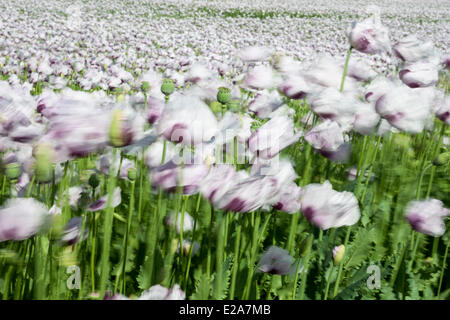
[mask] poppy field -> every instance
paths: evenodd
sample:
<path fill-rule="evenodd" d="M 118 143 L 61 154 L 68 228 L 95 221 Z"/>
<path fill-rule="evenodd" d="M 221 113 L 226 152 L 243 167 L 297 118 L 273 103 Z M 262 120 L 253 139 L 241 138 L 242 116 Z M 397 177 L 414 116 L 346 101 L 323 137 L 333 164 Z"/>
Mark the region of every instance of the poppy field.
<path fill-rule="evenodd" d="M 450 2 L 442 0 L 427 3 L 417 0 L 379 0 L 376 7 L 369 0 L 317 1 L 271 0 L 253 1 L 117 1 L 5 0 L 0 3 L 0 299 L 5 300 L 431 300 L 450 300 L 449 248 L 450 244 Z"/>

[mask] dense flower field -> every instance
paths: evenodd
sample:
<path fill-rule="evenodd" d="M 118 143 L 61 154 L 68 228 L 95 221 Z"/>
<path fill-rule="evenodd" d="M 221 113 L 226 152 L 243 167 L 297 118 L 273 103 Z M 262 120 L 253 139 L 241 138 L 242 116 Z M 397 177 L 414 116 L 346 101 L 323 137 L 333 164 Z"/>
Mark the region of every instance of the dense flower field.
<path fill-rule="evenodd" d="M 450 277 L 448 273 L 450 197 L 450 36 L 450 3 L 442 0 L 427 3 L 417 0 L 378 1 L 379 8 L 365 0 L 311 1 L 117 1 L 7 0 L 0 2 L 0 296 L 4 299 L 427 299 L 450 299 Z"/>

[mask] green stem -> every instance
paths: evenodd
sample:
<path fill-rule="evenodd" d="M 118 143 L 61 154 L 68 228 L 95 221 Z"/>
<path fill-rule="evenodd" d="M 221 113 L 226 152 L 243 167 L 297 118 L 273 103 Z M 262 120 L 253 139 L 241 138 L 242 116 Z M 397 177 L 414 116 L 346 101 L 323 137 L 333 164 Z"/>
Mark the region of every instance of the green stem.
<path fill-rule="evenodd" d="M 237 224 L 236 229 L 236 236 L 234 250 L 233 267 L 232 272 L 232 276 L 229 299 L 234 299 L 236 282 L 238 269 L 239 269 L 239 252 L 240 246 L 241 230 L 241 226 L 239 223 L 238 218 L 235 220 Z"/>
<path fill-rule="evenodd" d="M 124 254 L 122 272 L 123 279 L 122 280 L 123 283 L 122 288 L 122 294 L 126 294 L 126 263 L 127 259 L 128 243 L 129 234 L 131 226 L 131 222 L 134 209 L 134 198 L 135 184 L 135 180 L 131 181 L 131 190 L 130 197 L 129 210 L 128 217 L 127 226 L 124 244 Z"/>
<path fill-rule="evenodd" d="M 347 52 L 347 54 L 344 67 L 341 83 L 340 88 L 340 92 L 343 92 L 344 88 L 345 79 L 347 72 L 349 62 L 352 50 L 352 47 L 350 47 Z"/>
<path fill-rule="evenodd" d="M 445 252 L 442 266 L 441 271 L 439 282 L 438 292 L 437 295 L 438 300 L 440 297 L 441 288 L 443 279 L 444 273 L 446 266 L 446 262 L 448 254 L 449 247 L 449 243 L 448 245 L 447 243 Z"/>
<path fill-rule="evenodd" d="M 102 243 L 101 267 L 100 282 L 100 292 L 99 290 L 100 297 L 103 297 L 105 294 L 107 283 L 109 277 L 110 253 L 111 244 L 110 244 L 112 232 L 113 224 L 113 219 L 114 209 L 111 205 L 114 191 L 116 184 L 116 177 L 114 173 L 114 167 L 115 166 L 111 165 L 108 186 L 108 190 L 107 205 L 105 214 L 104 229 L 104 237 Z M 116 149 L 113 149 L 113 160 L 115 157 Z"/>

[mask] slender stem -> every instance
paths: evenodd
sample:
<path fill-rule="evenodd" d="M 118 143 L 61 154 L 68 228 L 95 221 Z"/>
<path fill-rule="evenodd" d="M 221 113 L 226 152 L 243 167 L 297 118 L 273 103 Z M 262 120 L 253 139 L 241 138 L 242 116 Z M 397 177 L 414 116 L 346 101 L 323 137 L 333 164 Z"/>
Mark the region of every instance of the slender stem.
<path fill-rule="evenodd" d="M 230 293 L 229 297 L 230 299 L 234 299 L 236 282 L 238 269 L 239 269 L 239 252 L 240 246 L 241 230 L 241 226 L 239 223 L 238 218 L 235 220 L 237 224 L 236 229 L 236 234 L 234 250 L 233 266 L 232 273 L 231 285 L 230 289 Z"/>
<path fill-rule="evenodd" d="M 349 62 L 352 50 L 352 47 L 350 47 L 347 52 L 347 54 L 344 67 L 341 83 L 340 88 L 340 92 L 343 92 L 344 88 L 345 79 L 347 72 Z"/>
<path fill-rule="evenodd" d="M 332 264 L 330 272 L 327 279 L 326 292 L 325 290 L 324 299 L 322 300 L 327 300 L 328 296 L 329 289 L 331 281 L 332 276 L 335 270 L 334 266 Z"/>
<path fill-rule="evenodd" d="M 448 245 L 447 243 L 445 252 L 442 266 L 441 271 L 439 282 L 437 297 L 439 300 L 440 296 L 441 289 L 444 273 L 446 266 L 446 262 L 448 254 L 449 247 L 449 243 Z"/>
<path fill-rule="evenodd" d="M 104 237 L 102 243 L 101 267 L 100 282 L 100 297 L 103 297 L 106 291 L 107 281 L 109 277 L 109 266 L 110 250 L 111 246 L 110 242 L 112 233 L 114 209 L 111 204 L 116 184 L 116 176 L 114 173 L 114 167 L 115 166 L 111 165 L 108 186 L 108 190 L 107 205 L 105 214 L 104 229 Z M 113 160 L 115 157 L 116 149 L 113 149 Z"/>
<path fill-rule="evenodd" d="M 135 184 L 135 180 L 131 181 L 131 190 L 130 197 L 129 210 L 128 217 L 127 226 L 124 244 L 123 262 L 122 273 L 123 278 L 122 283 L 123 281 L 122 290 L 122 294 L 126 294 L 126 264 L 127 260 L 128 242 L 129 234 L 131 226 L 131 222 L 134 209 L 134 198 Z"/>

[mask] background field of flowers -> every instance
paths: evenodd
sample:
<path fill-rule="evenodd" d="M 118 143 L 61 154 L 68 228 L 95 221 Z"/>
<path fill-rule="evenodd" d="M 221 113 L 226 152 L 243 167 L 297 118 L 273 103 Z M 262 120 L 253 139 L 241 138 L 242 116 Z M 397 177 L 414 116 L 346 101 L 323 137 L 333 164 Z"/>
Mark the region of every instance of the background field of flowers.
<path fill-rule="evenodd" d="M 119 1 L 5 0 L 0 3 L 0 290 L 1 299 L 401 299 L 450 299 L 450 279 L 448 271 L 450 196 L 450 36 L 450 2 L 441 0 L 430 3 L 417 0 L 378 1 L 376 7 L 368 0 L 323 1 L 151 1 L 137 0 Z"/>

